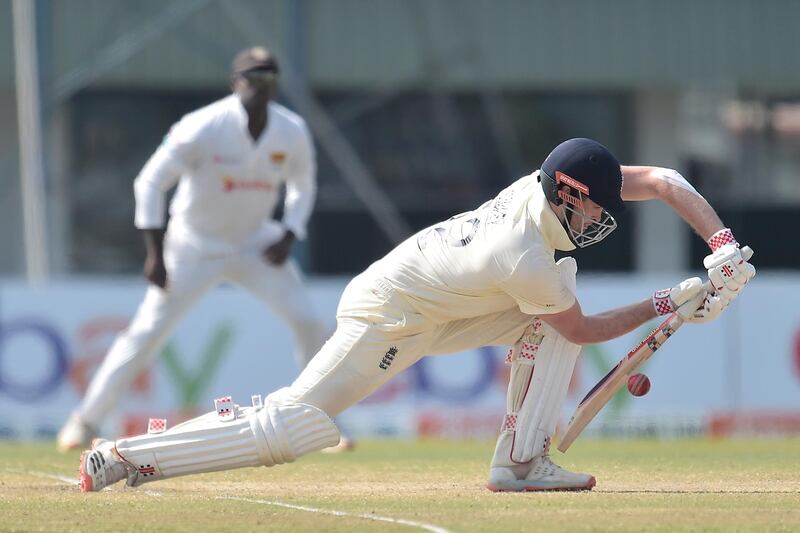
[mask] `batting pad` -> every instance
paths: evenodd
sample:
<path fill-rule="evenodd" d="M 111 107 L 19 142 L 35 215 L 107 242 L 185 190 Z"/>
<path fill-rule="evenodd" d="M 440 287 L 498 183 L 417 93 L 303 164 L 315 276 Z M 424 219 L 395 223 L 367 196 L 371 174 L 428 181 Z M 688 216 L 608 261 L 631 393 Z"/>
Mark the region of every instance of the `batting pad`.
<path fill-rule="evenodd" d="M 527 463 L 536 456 L 548 453 L 549 444 L 561 414 L 561 410 L 581 347 L 569 341 L 553 328 L 536 317 L 520 339 L 510 350 L 506 362 L 512 365 L 507 395 L 507 412 L 503 422 L 491 466 L 513 466 Z M 575 277 L 577 266 L 573 258 L 567 257 L 558 262 L 565 285 L 575 292 Z"/>
<path fill-rule="evenodd" d="M 507 410 L 491 466 L 511 466 L 527 463 L 534 457 L 546 453 L 557 423 L 581 346 L 570 342 L 551 327 L 537 318 L 511 350 L 510 356 L 512 368 L 507 397 Z"/>
<path fill-rule="evenodd" d="M 217 410 L 188 421 L 160 434 L 143 435 L 116 441 L 117 454 L 137 471 L 130 477 L 127 484 L 134 486 L 159 479 L 252 466 L 271 466 L 293 461 L 301 456 L 339 443 L 340 434 L 332 420 L 323 412 L 315 407 L 303 404 L 277 405 L 268 403 L 261 408 L 235 406 L 236 416 L 223 419 Z"/>

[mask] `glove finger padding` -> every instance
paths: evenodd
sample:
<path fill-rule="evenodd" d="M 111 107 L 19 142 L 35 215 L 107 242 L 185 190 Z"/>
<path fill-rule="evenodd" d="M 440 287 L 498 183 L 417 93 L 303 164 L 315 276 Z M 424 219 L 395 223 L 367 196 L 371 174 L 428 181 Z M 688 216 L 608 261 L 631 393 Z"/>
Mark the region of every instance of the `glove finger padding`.
<path fill-rule="evenodd" d="M 694 319 L 695 315 L 703 309 L 704 303 L 707 297 L 706 291 L 702 290 L 701 292 L 697 293 L 690 299 L 686 301 L 674 310 L 685 320 L 690 321 L 695 321 Z"/>
<path fill-rule="evenodd" d="M 746 284 L 749 279 L 745 273 L 736 271 L 729 267 L 726 264 L 708 271 L 709 278 L 714 289 L 718 291 L 724 289 L 734 293 L 739 291 Z"/>
<path fill-rule="evenodd" d="M 681 282 L 670 290 L 669 296 L 675 308 L 682 306 L 687 302 L 695 298 L 699 295 L 704 292 L 704 287 L 701 278 L 697 277 L 689 278 Z"/>
<path fill-rule="evenodd" d="M 708 276 L 716 292 L 727 298 L 735 298 L 744 286 L 755 274 L 755 267 L 746 261 L 754 254 L 749 247 L 745 247 L 740 250 L 733 245 L 728 244 L 720 248 L 715 252 L 705 258 L 704 265 L 708 267 Z"/>
<path fill-rule="evenodd" d="M 726 287 L 730 295 L 739 291 L 755 274 L 756 270 L 748 261 L 753 255 L 752 249 L 747 246 L 740 249 L 734 244 L 725 244 L 704 259 L 704 265 L 707 269 L 709 278 L 717 292 Z"/>
<path fill-rule="evenodd" d="M 756 273 L 756 270 L 754 266 L 748 262 L 745 262 L 743 266 L 744 268 L 742 269 L 740 266 L 740 271 L 744 269 L 744 272 L 745 276 L 748 281 L 754 277 Z"/>
<path fill-rule="evenodd" d="M 713 287 L 715 293 L 729 300 L 736 298 L 747 283 L 755 274 L 755 267 L 746 263 L 747 267 L 744 272 L 739 272 L 731 277 L 727 277 L 725 273 L 715 269 L 709 270 L 709 279 Z"/>
<path fill-rule="evenodd" d="M 685 304 L 686 312 L 682 312 L 683 306 L 676 311 L 687 321 L 694 323 L 704 323 L 715 319 L 723 312 L 730 302 L 728 299 L 716 295 L 706 294 L 699 306 L 692 311 L 690 304 Z"/>

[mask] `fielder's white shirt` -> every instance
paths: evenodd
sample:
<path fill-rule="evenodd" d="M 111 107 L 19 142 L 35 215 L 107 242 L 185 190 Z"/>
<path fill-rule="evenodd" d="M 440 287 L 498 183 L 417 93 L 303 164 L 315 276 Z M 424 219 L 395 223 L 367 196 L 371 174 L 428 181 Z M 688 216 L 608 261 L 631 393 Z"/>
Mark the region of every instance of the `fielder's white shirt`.
<path fill-rule="evenodd" d="M 418 311 L 433 321 L 442 322 L 479 316 L 502 311 L 518 306 L 522 312 L 533 315 L 558 313 L 571 307 L 575 302 L 575 296 L 563 280 L 559 268 L 554 259 L 554 249 L 573 250 L 574 246 L 547 202 L 535 172 L 518 180 L 479 208 L 430 227 L 414 235 L 368 269 L 367 273 L 383 278 L 404 294 Z"/>
<path fill-rule="evenodd" d="M 134 182 L 136 202 L 135 225 L 141 229 L 164 227 L 164 200 L 166 192 L 178 182 L 177 190 L 170 204 L 169 234 L 171 239 L 188 242 L 202 250 L 214 253 L 237 252 L 256 243 L 273 241 L 282 236 L 282 227 L 271 219 L 278 197 L 281 183 L 285 183 L 287 190 L 282 223 L 300 239 L 304 238 L 316 191 L 316 169 L 313 144 L 304 120 L 296 114 L 274 102 L 268 103 L 268 122 L 259 139 L 254 141 L 248 130 L 248 116 L 237 95 L 230 95 L 183 117 L 169 132 L 162 144 L 148 161 Z"/>

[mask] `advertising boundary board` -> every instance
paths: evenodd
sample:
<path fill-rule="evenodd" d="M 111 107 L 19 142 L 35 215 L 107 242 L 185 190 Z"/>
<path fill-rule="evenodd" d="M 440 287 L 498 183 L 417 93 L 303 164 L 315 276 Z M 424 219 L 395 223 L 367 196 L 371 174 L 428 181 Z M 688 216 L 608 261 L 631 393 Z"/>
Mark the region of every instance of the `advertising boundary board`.
<path fill-rule="evenodd" d="M 800 432 L 800 311 L 785 294 L 800 294 L 800 275 L 759 276 L 720 319 L 707 325 L 687 325 L 643 368 L 654 384 L 647 395 L 637 399 L 624 392 L 618 394 L 587 429 L 588 434 L 605 435 L 783 434 Z M 142 282 L 127 280 L 79 280 L 54 283 L 37 290 L 15 281 L 0 282 L 0 406 L 7 415 L 0 423 L 0 438 L 51 438 L 76 403 L 115 335 L 126 326 L 145 290 Z M 288 330 L 254 298 L 233 287 L 223 286 L 209 293 L 185 318 L 151 367 L 138 376 L 115 412 L 102 429 L 105 434 L 142 432 L 148 417 L 170 419 L 170 425 L 213 408 L 212 398 L 231 394 L 238 403 L 248 403 L 251 394 L 264 394 L 290 383 L 298 371 Z M 425 358 L 338 418 L 347 431 L 356 435 L 487 437 L 495 435 L 503 416 L 508 368 L 502 363 L 507 347 L 486 347 L 458 354 Z M 636 301 L 667 283 L 655 278 L 623 276 L 579 277 L 578 290 L 585 314 Z M 584 348 L 564 408 L 565 420 L 588 388 L 645 335 L 650 323 L 623 338 Z M 334 324 L 335 310 L 346 279 L 311 279 L 309 285 L 314 303 Z"/>

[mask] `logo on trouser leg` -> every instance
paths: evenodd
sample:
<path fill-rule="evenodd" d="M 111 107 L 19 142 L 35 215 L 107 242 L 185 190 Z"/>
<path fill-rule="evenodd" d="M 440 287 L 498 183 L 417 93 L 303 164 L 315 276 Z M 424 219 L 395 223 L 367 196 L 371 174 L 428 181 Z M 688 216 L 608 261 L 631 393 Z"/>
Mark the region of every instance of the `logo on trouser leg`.
<path fill-rule="evenodd" d="M 383 370 L 387 370 L 392 363 L 396 356 L 398 352 L 398 348 L 395 346 L 391 346 L 386 352 L 383 357 L 378 366 Z"/>

